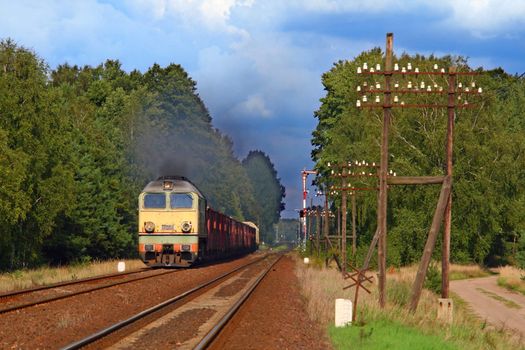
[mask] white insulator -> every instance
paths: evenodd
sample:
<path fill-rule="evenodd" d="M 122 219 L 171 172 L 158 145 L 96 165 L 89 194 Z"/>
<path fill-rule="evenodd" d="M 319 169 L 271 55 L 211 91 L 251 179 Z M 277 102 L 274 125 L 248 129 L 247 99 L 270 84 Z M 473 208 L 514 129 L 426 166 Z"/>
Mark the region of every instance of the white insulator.
<path fill-rule="evenodd" d="M 419 69 L 417 66 L 414 71 L 415 73 L 419 73 Z"/>
<path fill-rule="evenodd" d="M 408 71 L 412 70 L 412 66 L 411 63 L 408 63 L 407 65 L 407 69 Z"/>
<path fill-rule="evenodd" d="M 395 82 L 394 86 L 395 88 L 399 88 L 399 83 L 397 82 Z"/>
<path fill-rule="evenodd" d="M 424 89 L 425 87 L 425 83 L 423 80 L 420 84 L 421 89 Z"/>
<path fill-rule="evenodd" d="M 363 102 L 367 102 L 367 96 L 365 96 L 367 95 L 363 96 L 362 100 Z"/>
<path fill-rule="evenodd" d="M 373 67 L 371 68 L 370 69 L 370 73 L 374 73 L 375 71 Z"/>
<path fill-rule="evenodd" d="M 394 98 L 394 103 L 398 103 L 399 101 L 399 99 L 397 95 L 395 95 Z"/>
<path fill-rule="evenodd" d="M 433 69 L 436 70 L 438 69 L 438 64 L 434 64 Z"/>
<path fill-rule="evenodd" d="M 407 88 L 410 89 L 412 88 L 412 83 L 410 80 L 407 85 Z"/>
<path fill-rule="evenodd" d="M 482 93 L 483 91 L 481 87 L 478 88 L 478 93 Z"/>
<path fill-rule="evenodd" d="M 406 102 L 402 101 L 401 100 L 400 105 L 405 105 L 405 103 Z"/>
<path fill-rule="evenodd" d="M 380 101 L 380 97 L 378 96 L 376 96 L 375 101 L 377 103 L 381 102 Z"/>
<path fill-rule="evenodd" d="M 395 63 L 394 66 L 394 71 L 399 71 L 399 67 L 398 63 Z"/>
<path fill-rule="evenodd" d="M 363 70 L 367 70 L 368 68 L 368 66 L 366 62 L 364 63 L 363 64 Z"/>
<path fill-rule="evenodd" d="M 442 67 L 440 72 L 442 73 L 445 73 L 445 69 L 443 68 Z"/>
<path fill-rule="evenodd" d="M 375 84 L 376 89 L 380 89 L 381 87 L 380 83 L 378 82 L 376 82 L 376 86 Z"/>
<path fill-rule="evenodd" d="M 427 91 L 430 92 L 431 92 L 431 87 L 429 84 L 427 87 Z"/>
<path fill-rule="evenodd" d="M 361 107 L 361 102 L 362 101 L 358 100 L 356 102 L 356 107 Z"/>
<path fill-rule="evenodd" d="M 476 83 L 474 81 L 471 83 L 471 87 L 474 88 L 476 87 Z"/>
<path fill-rule="evenodd" d="M 406 69 L 407 68 L 403 67 L 402 66 L 401 73 L 406 73 Z"/>
<path fill-rule="evenodd" d="M 467 92 L 471 91 L 470 90 L 469 87 L 465 87 L 464 91 Z"/>
<path fill-rule="evenodd" d="M 357 67 L 357 74 L 361 74 L 362 72 L 362 71 L 361 67 Z"/>
<path fill-rule="evenodd" d="M 379 71 L 381 70 L 381 66 L 378 62 L 378 64 L 376 64 L 376 70 Z"/>
<path fill-rule="evenodd" d="M 463 85 L 460 81 L 458 84 L 458 88 L 462 88 L 463 86 Z"/>

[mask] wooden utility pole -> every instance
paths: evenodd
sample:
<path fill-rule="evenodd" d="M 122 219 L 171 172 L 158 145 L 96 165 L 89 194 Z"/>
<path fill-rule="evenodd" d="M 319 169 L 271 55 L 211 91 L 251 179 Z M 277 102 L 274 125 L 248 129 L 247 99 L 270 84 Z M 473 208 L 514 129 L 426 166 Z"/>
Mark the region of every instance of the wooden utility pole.
<path fill-rule="evenodd" d="M 342 203 L 341 207 L 342 222 L 341 253 L 342 263 L 341 261 L 342 267 L 342 273 L 346 273 L 347 255 L 347 236 L 346 238 L 347 232 L 347 198 L 346 183 L 346 179 L 344 176 L 342 179 L 342 188 L 343 188 L 341 196 Z M 343 176 L 345 170 L 343 168 Z"/>
<path fill-rule="evenodd" d="M 356 193 L 352 191 L 351 195 L 352 201 L 352 251 L 353 259 L 355 259 L 356 251 Z"/>
<path fill-rule="evenodd" d="M 325 212 L 324 225 L 324 236 L 328 241 L 329 229 L 329 217 L 328 198 L 328 185 L 325 192 L 325 203 L 324 208 Z"/>
<path fill-rule="evenodd" d="M 447 134 L 446 153 L 446 158 L 447 162 L 446 173 L 447 177 L 450 177 L 451 185 L 452 187 L 453 163 L 453 140 L 455 112 L 456 96 L 455 90 L 456 88 L 456 68 L 450 66 L 448 80 L 449 85 L 448 94 L 448 104 L 447 108 L 448 116 Z M 450 191 L 445 212 L 444 230 L 442 240 L 442 285 L 441 292 L 442 298 L 449 298 L 449 271 L 450 249 L 451 223 L 452 195 L 452 191 Z"/>
<path fill-rule="evenodd" d="M 415 310 L 417 306 L 432 253 L 442 222 L 444 227 L 442 246 L 442 298 L 448 298 L 449 292 L 449 272 L 452 196 L 453 154 L 454 120 L 457 109 L 470 108 L 476 106 L 466 101 L 462 104 L 457 104 L 456 99 L 468 95 L 478 95 L 482 93 L 482 87 L 475 89 L 475 82 L 471 83 L 472 90 L 468 87 L 462 87 L 461 83 L 456 84 L 457 76 L 472 76 L 480 73 L 474 72 L 458 72 L 455 67 L 450 67 L 448 73 L 435 62 L 433 70 L 422 72 L 416 66 L 413 71 L 411 62 L 401 68 L 397 63 L 392 70 L 393 42 L 393 34 L 388 32 L 386 40 L 385 66 L 384 71 L 380 71 L 380 64 L 376 65 L 375 69 L 368 69 L 366 61 L 362 67 L 357 67 L 357 73 L 367 76 L 376 75 L 383 75 L 385 80 L 385 87 L 381 90 L 380 83 L 368 85 L 366 81 L 356 89 L 363 97 L 355 102 L 358 108 L 383 108 L 383 119 L 381 141 L 381 159 L 379 173 L 378 225 L 364 264 L 365 269 L 368 265 L 377 240 L 378 248 L 379 292 L 379 303 L 382 308 L 385 304 L 386 275 L 387 201 L 387 190 L 389 185 L 415 185 L 442 184 L 440 195 L 416 278 L 412 290 L 410 309 Z M 389 127 L 392 107 L 397 108 L 447 108 L 448 115 L 447 124 L 446 151 L 446 174 L 442 176 L 397 177 L 388 175 L 388 157 Z M 400 87 L 397 82 L 392 90 L 391 81 L 393 75 L 404 78 L 413 75 L 417 78 L 423 76 L 435 76 L 448 77 L 448 89 L 444 89 L 436 84 L 426 86 L 422 80 L 420 86 L 412 87 L 412 83 L 408 81 L 407 88 Z M 435 95 L 448 94 L 448 103 L 421 103 L 417 102 L 406 104 L 396 95 L 392 101 L 391 93 L 404 95 L 435 94 Z M 375 104 L 367 103 L 367 94 L 376 94 Z M 384 93 L 383 105 L 380 105 L 379 93 Z"/>
<path fill-rule="evenodd" d="M 320 211 L 318 206 L 316 206 L 316 240 L 317 256 L 321 255 L 320 254 L 320 229 L 321 225 L 320 224 L 320 220 L 321 216 L 320 215 Z"/>
<path fill-rule="evenodd" d="M 378 225 L 380 230 L 380 234 L 378 247 L 379 287 L 379 303 L 381 308 L 384 308 L 386 301 L 386 260 L 387 238 L 387 198 L 388 156 L 388 152 L 389 128 L 391 116 L 391 84 L 393 46 L 393 33 L 388 33 L 386 40 L 385 71 L 385 86 L 383 110 L 383 123 L 382 132 L 381 153 L 379 187 Z"/>
<path fill-rule="evenodd" d="M 451 177 L 447 176 L 443 183 L 438 202 L 424 250 L 413 287 L 410 302 L 410 310 L 415 311 L 417 307 L 420 297 L 427 271 L 432 255 L 442 221 L 451 191 Z"/>

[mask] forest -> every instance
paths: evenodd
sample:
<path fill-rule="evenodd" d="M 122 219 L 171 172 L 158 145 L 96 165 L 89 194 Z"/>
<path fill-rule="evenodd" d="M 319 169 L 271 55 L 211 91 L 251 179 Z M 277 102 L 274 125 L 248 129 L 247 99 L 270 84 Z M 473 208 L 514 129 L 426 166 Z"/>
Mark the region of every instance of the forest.
<path fill-rule="evenodd" d="M 161 175 L 181 175 L 187 177 L 198 186 L 207 198 L 210 206 L 239 220 L 251 220 L 260 226 L 262 238 L 273 236 L 272 226 L 277 223 L 284 206 L 285 190 L 269 157 L 263 151 L 253 151 L 242 161 L 234 155 L 232 140 L 213 126 L 210 114 L 197 92 L 196 84 L 180 65 L 172 64 L 165 67 L 154 64 L 146 71 L 124 72 L 119 61 L 109 60 L 95 67 L 64 64 L 52 69 L 34 52 L 8 39 L 0 41 L 0 270 L 9 270 L 46 264 L 61 264 L 111 258 L 135 257 L 137 234 L 137 197 L 146 183 Z"/>
<path fill-rule="evenodd" d="M 446 69 L 455 65 L 459 72 L 475 71 L 480 75 L 459 77 L 457 81 L 465 87 L 483 88 L 480 96 L 468 96 L 469 101 L 457 101 L 462 104 L 469 103 L 471 108 L 457 109 L 455 124 L 451 256 L 452 263 L 478 263 L 492 266 L 511 263 L 525 268 L 525 111 L 525 76 L 511 75 L 500 69 L 486 70 L 470 67 L 467 58 L 448 56 L 441 57 L 403 54 L 393 58 L 401 66 L 417 67 L 421 72 L 433 70 L 435 64 Z M 379 162 L 381 133 L 382 110 L 358 108 L 357 100 L 362 98 L 357 87 L 367 80 L 356 72 L 366 61 L 370 68 L 383 61 L 384 53 L 377 48 L 362 53 L 353 59 L 336 62 L 322 77 L 325 94 L 315 115 L 318 123 L 312 138 L 312 157 L 320 174 L 316 181 L 319 187 L 325 188 L 335 184 L 328 165 L 356 161 Z M 393 108 L 389 147 L 389 169 L 401 176 L 422 176 L 443 175 L 445 167 L 445 138 L 447 127 L 447 109 L 430 108 Z M 387 264 L 391 266 L 406 265 L 420 260 L 439 193 L 439 186 L 394 186 L 388 190 L 388 209 Z M 358 256 L 364 256 L 376 228 L 377 193 L 373 191 L 357 193 L 357 218 Z M 394 83 L 406 88 L 409 82 L 416 87 L 425 82 L 435 88 L 446 86 L 446 81 L 422 75 L 398 79 Z M 417 103 L 438 104 L 438 95 L 425 94 L 418 97 L 400 96 L 407 105 Z M 368 84 L 382 84 L 381 78 L 368 78 Z M 333 209 L 341 206 L 340 196 L 333 201 Z M 434 258 L 440 259 L 439 239 Z M 359 185 L 375 186 L 372 182 L 363 180 Z"/>

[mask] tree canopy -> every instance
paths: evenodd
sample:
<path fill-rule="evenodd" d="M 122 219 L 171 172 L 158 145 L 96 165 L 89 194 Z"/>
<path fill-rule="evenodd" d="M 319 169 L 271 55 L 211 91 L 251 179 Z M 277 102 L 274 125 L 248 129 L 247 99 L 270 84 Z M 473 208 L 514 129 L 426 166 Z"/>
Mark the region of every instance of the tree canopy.
<path fill-rule="evenodd" d="M 147 182 L 161 175 L 180 175 L 189 177 L 204 193 L 212 207 L 240 220 L 259 221 L 259 208 L 253 183 L 246 170 L 234 154 L 231 139 L 213 127 L 209 112 L 197 93 L 196 84 L 180 65 L 172 64 L 165 67 L 154 64 L 145 73 L 123 70 L 119 61 L 109 60 L 95 67 L 64 64 L 52 70 L 35 53 L 8 40 L 2 40 L 0 47 L 0 269 L 11 269 L 47 263 L 56 263 L 131 256 L 135 256 L 137 224 L 136 220 L 137 196 Z"/>
<path fill-rule="evenodd" d="M 276 171 L 268 155 L 261 151 L 251 151 L 243 161 L 242 164 L 245 169 L 254 190 L 254 196 L 259 208 L 258 223 L 263 239 L 273 238 L 274 226 L 279 220 L 281 211 L 284 210 L 284 204 L 282 201 L 285 196 L 285 189 L 281 184 Z"/>

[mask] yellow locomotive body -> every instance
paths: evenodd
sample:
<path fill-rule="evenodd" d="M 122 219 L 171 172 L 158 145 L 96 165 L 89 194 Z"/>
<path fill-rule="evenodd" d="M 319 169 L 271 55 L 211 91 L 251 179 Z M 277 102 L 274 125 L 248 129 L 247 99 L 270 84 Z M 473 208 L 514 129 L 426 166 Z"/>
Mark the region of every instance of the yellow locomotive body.
<path fill-rule="evenodd" d="M 205 198 L 195 186 L 185 178 L 179 177 L 161 177 L 147 185 L 139 196 L 139 216 L 138 220 L 139 244 L 139 253 L 143 261 L 150 266 L 175 266 L 186 267 L 194 263 L 199 257 L 199 237 L 206 237 L 205 217 L 206 205 Z"/>

